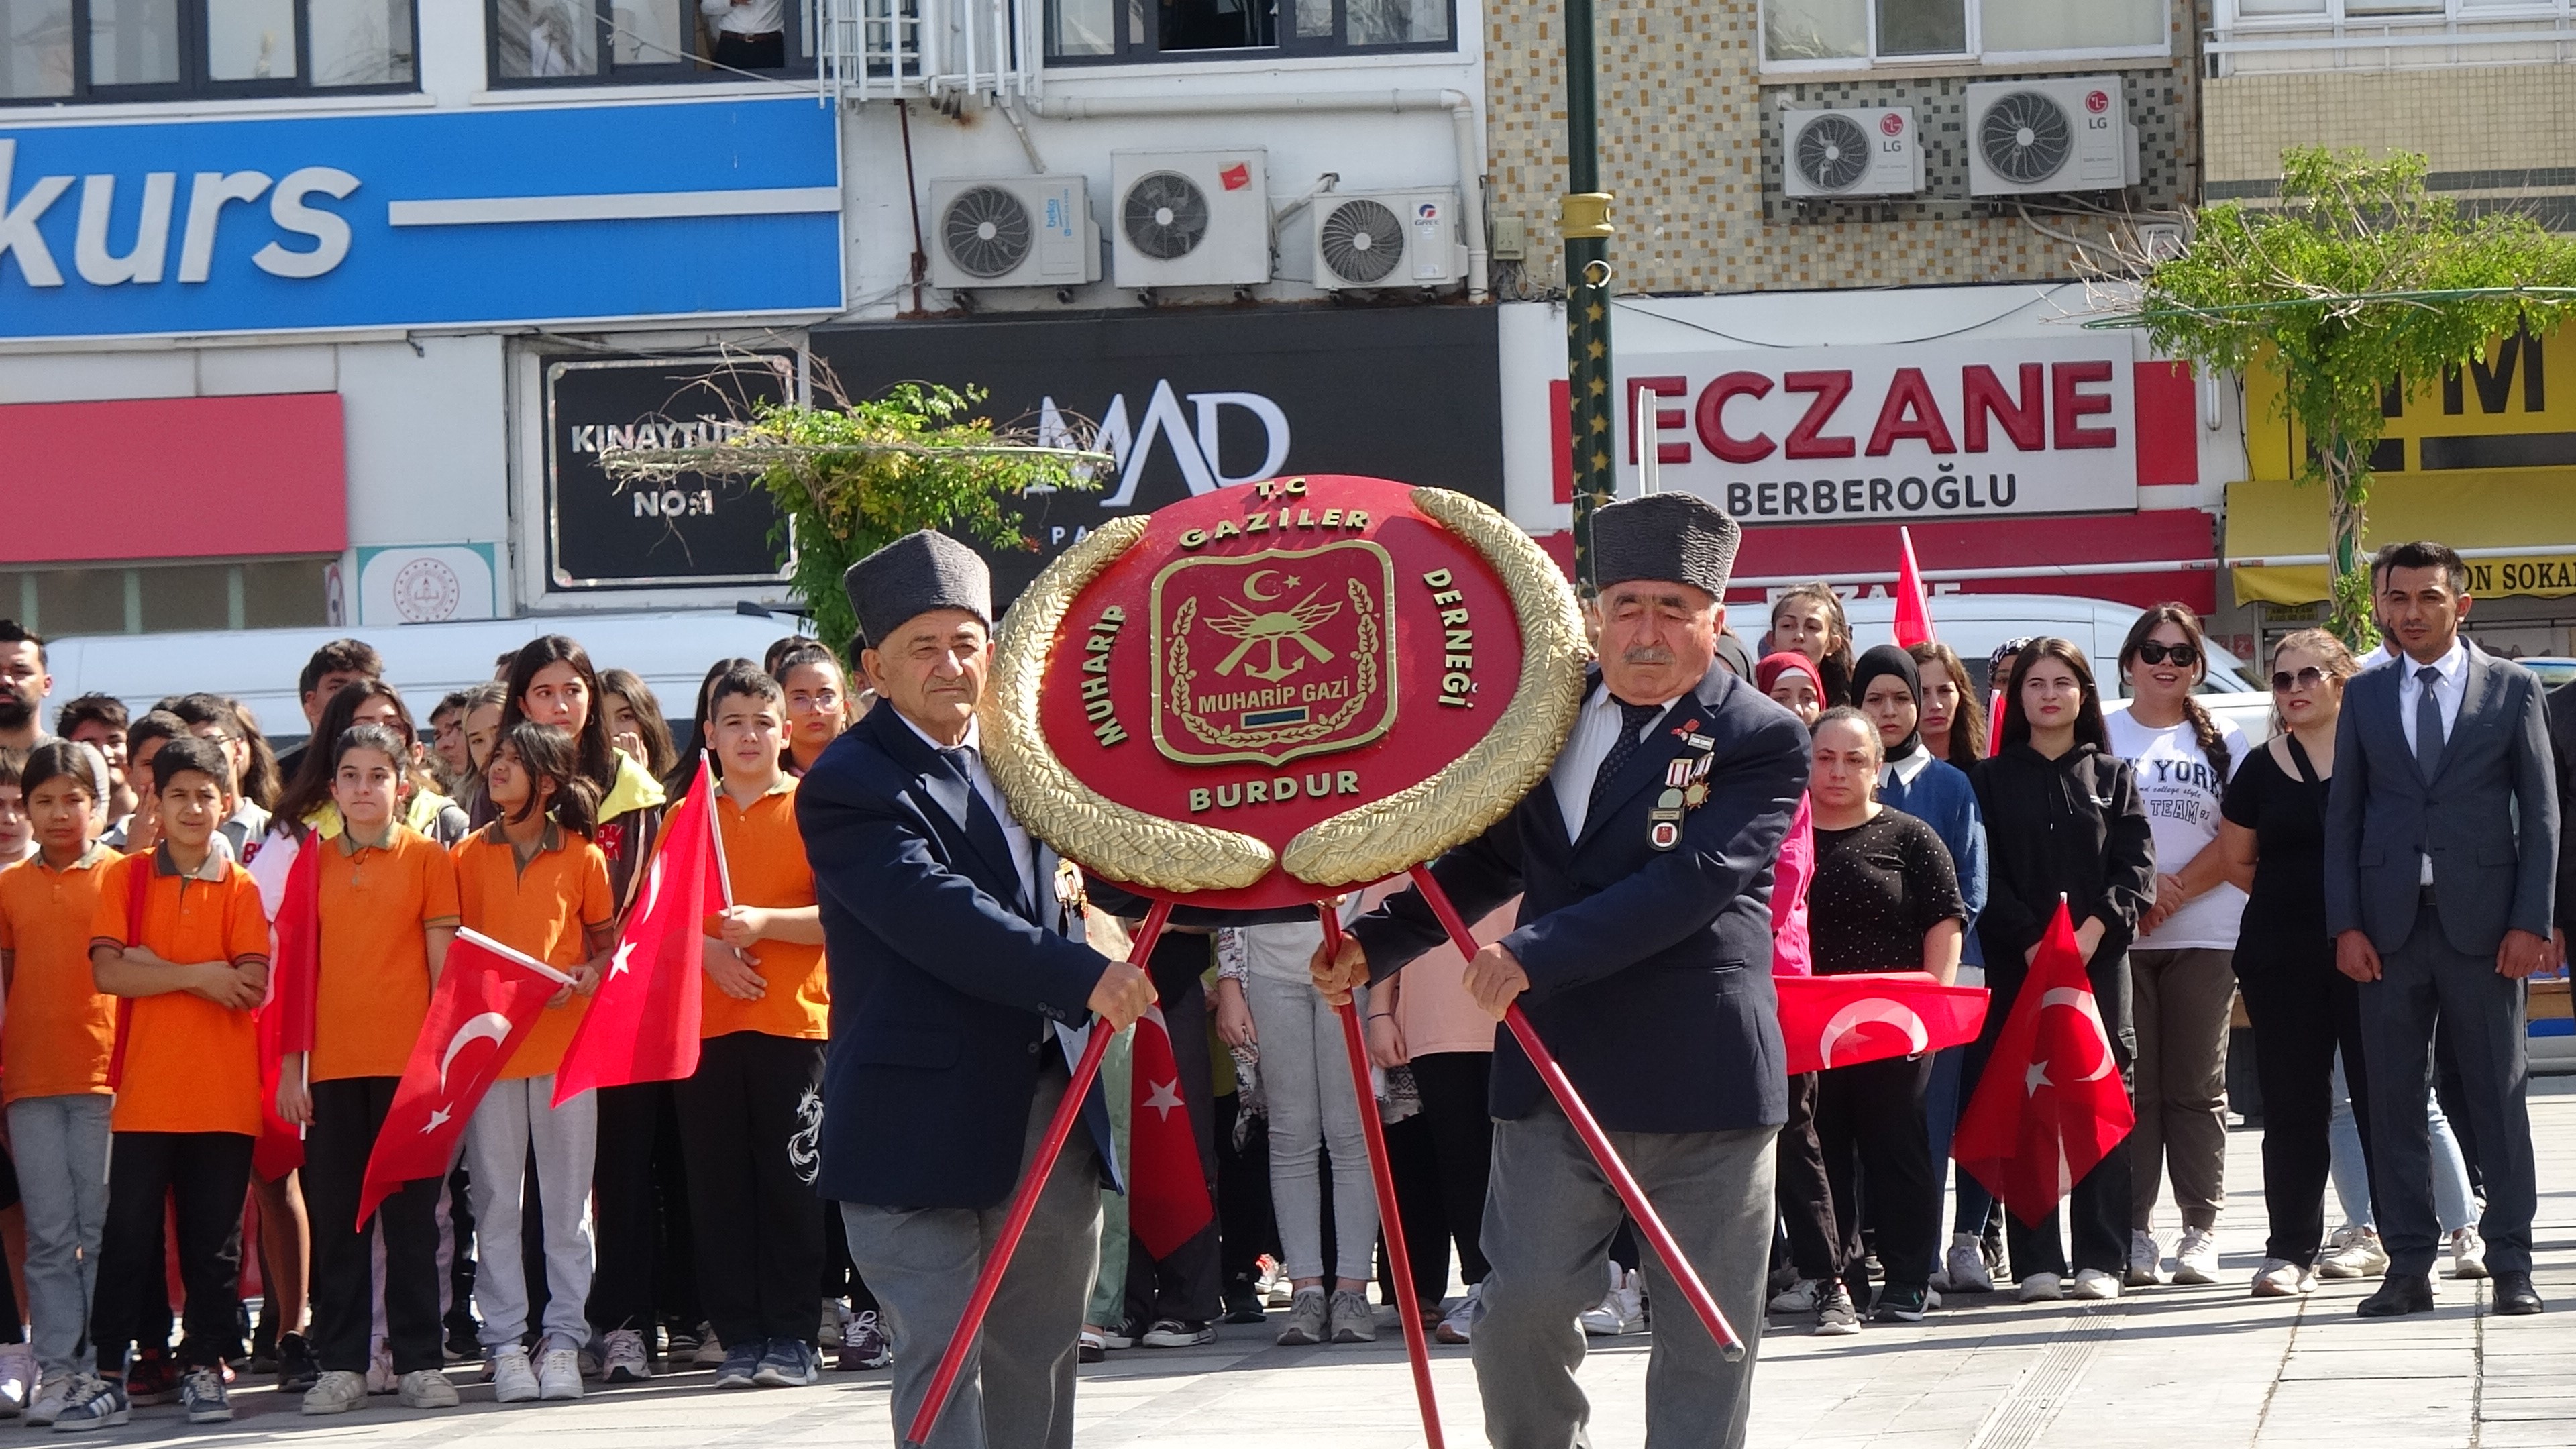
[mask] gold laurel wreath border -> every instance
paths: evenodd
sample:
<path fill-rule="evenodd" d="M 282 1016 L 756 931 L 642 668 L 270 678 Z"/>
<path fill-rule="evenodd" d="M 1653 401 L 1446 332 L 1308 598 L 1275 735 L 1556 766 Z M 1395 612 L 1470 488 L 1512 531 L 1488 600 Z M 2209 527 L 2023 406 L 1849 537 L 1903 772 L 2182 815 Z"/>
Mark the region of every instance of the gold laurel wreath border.
<path fill-rule="evenodd" d="M 1415 507 L 1472 546 L 1504 580 L 1518 620 L 1522 646 L 1521 677 L 1501 720 L 1475 745 L 1435 775 L 1393 795 L 1329 818 L 1297 834 L 1280 857 L 1254 836 L 1159 817 L 1110 801 L 1071 773 L 1048 746 L 1038 722 L 1038 695 L 1047 658 L 1075 596 L 1140 538 L 1149 520 L 1141 515 L 1113 520 L 1070 548 L 1038 576 L 997 630 L 993 684 L 981 716 L 986 761 L 1016 818 L 1059 851 L 1123 882 L 1177 893 L 1247 888 L 1266 876 L 1275 860 L 1307 885 L 1338 886 L 1384 879 L 1477 836 L 1504 817 L 1550 770 L 1580 707 L 1586 647 L 1578 605 L 1560 570 L 1525 532 L 1485 504 L 1448 490 L 1417 486 L 1410 494 Z"/>

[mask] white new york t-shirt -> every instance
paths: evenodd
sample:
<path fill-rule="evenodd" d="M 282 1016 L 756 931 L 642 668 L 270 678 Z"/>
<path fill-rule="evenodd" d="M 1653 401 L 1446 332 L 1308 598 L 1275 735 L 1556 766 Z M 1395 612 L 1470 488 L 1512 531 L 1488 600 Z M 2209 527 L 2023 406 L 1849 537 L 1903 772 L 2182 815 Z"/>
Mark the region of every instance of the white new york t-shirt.
<path fill-rule="evenodd" d="M 2217 836 L 2226 779 L 2204 752 L 2188 719 L 2166 729 L 2144 727 L 2126 710 L 2105 718 L 2113 751 L 2131 766 L 2152 830 L 2157 874 L 2177 874 Z M 2133 950 L 2235 949 L 2246 896 L 2237 886 L 2223 883 L 2187 903 L 2154 932 L 2135 939 Z M 2229 773 L 2246 759 L 2249 746 L 2241 731 L 2223 718 L 2214 722 L 2226 746 Z"/>

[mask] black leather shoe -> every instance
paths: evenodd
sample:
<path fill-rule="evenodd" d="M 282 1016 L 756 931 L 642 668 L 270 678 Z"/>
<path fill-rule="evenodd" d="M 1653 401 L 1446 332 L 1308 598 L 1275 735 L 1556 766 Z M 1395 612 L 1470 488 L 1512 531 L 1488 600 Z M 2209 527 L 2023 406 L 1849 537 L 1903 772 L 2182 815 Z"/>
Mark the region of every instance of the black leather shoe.
<path fill-rule="evenodd" d="M 2357 1305 L 2356 1314 L 2362 1317 L 2385 1317 L 2434 1311 L 2435 1305 L 2431 1283 L 2428 1275 L 2398 1275 L 2393 1273 L 2383 1278 L 2382 1285 Z"/>
<path fill-rule="evenodd" d="M 2534 1287 L 2531 1274 L 2527 1272 L 2500 1272 L 2495 1274 L 2492 1286 L 2492 1311 L 2498 1314 L 2516 1316 L 2540 1314 L 2545 1306 Z"/>

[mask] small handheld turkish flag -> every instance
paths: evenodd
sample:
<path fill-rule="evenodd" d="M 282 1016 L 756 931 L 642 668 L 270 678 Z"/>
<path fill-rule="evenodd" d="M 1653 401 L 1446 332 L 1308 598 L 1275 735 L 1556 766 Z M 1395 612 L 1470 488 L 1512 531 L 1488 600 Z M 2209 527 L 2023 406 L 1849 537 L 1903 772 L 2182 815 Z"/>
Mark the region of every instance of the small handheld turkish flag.
<path fill-rule="evenodd" d="M 728 901 L 714 817 L 714 771 L 702 754 L 700 772 L 686 795 L 671 809 L 612 958 L 582 1021 L 576 1025 L 557 1073 L 554 1103 L 560 1105 L 585 1089 L 689 1078 L 697 1068 L 700 1044 L 705 916 Z"/>
<path fill-rule="evenodd" d="M 272 927 L 275 948 L 268 999 L 256 1016 L 260 1053 L 263 1130 L 254 1145 L 254 1166 L 264 1181 L 275 1181 L 303 1163 L 302 1131 L 277 1115 L 277 1097 L 286 1053 L 310 1053 L 314 1045 L 319 963 L 319 864 L 324 843 L 318 832 L 308 832 L 298 843 Z"/>
<path fill-rule="evenodd" d="M 1129 1212 L 1131 1227 L 1148 1252 L 1158 1260 L 1170 1256 L 1210 1223 L 1214 1215 L 1192 1119 L 1179 1090 L 1180 1076 L 1165 1020 L 1157 1006 L 1136 1023 L 1133 1050 L 1133 1108 L 1130 1131 Z"/>
<path fill-rule="evenodd" d="M 2122 1143 L 2135 1123 L 2134 1109 L 2088 978 L 2067 908 L 2062 899 L 1954 1137 L 1951 1156 L 2027 1225 L 2045 1221 L 2076 1183 Z"/>
<path fill-rule="evenodd" d="M 1896 589 L 1893 628 L 1895 642 L 1901 648 L 1909 649 L 1918 644 L 1932 642 L 1935 638 L 1924 585 L 1908 528 L 1900 528 L 1901 556 L 1899 576 Z"/>
<path fill-rule="evenodd" d="M 367 1163 L 355 1227 L 361 1231 L 379 1204 L 408 1181 L 447 1174 L 469 1118 L 513 1054 L 535 1026 L 549 999 L 572 978 L 471 930 L 460 930 L 451 945 L 425 1020 Z"/>
<path fill-rule="evenodd" d="M 1974 1039 L 1983 1023 L 1989 993 L 1983 987 L 1941 986 L 1929 973 L 1916 971 L 1774 978 L 1790 1075 L 1962 1045 Z"/>

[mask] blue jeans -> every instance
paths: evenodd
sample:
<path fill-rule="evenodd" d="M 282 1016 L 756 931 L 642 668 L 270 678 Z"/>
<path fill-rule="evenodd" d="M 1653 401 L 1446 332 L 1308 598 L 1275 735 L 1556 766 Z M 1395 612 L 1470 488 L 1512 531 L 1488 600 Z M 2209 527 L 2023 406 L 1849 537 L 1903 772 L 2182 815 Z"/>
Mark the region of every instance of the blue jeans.
<path fill-rule="evenodd" d="M 94 1351 L 87 1339 L 105 1214 L 113 1097 L 103 1093 L 22 1098 L 7 1105 L 7 1120 L 25 1214 L 26 1248 L 25 1274 L 34 1347 L 41 1371 L 47 1376 L 70 1371 L 88 1372 L 94 1365 Z"/>
<path fill-rule="evenodd" d="M 2329 1129 L 2333 1186 L 2348 1223 L 2369 1227 L 2376 1225 L 2358 1127 L 2352 1111 L 2342 1062 L 2338 1053 L 2332 1080 L 2333 1110 Z M 2433 1186 L 2441 1229 L 2446 1234 L 2476 1223 L 2478 1216 L 2462 1152 L 2438 1100 L 2428 1100 L 2428 1127 L 2432 1150 Z"/>

